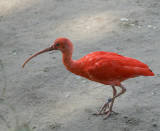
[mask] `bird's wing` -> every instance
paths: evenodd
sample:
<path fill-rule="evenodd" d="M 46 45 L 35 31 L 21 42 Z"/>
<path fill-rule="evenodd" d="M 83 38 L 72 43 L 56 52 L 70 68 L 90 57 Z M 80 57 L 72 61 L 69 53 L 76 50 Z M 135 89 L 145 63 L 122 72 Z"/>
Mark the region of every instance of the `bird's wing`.
<path fill-rule="evenodd" d="M 92 55 L 88 56 L 88 60 L 86 60 L 86 63 L 84 68 L 85 72 L 87 72 L 90 79 L 92 79 L 95 81 L 100 80 L 104 81 L 108 80 L 112 81 L 113 80 L 117 80 L 122 81 L 126 79 L 142 75 L 146 75 L 146 71 L 148 75 L 149 71 L 150 72 L 147 65 L 135 59 L 127 57 L 122 56 L 115 53 L 109 52 L 106 53 L 102 53 L 101 55 L 97 55 L 101 53 L 90 54 Z"/>
<path fill-rule="evenodd" d="M 102 80 L 106 81 L 107 80 L 111 80 L 116 79 L 122 77 L 123 73 L 122 68 L 123 66 L 120 61 L 114 60 L 111 58 L 101 57 L 101 59 L 97 60 L 93 60 L 93 63 L 92 61 L 87 64 L 89 65 L 85 67 L 85 71 L 88 73 L 89 77 L 93 79 Z"/>

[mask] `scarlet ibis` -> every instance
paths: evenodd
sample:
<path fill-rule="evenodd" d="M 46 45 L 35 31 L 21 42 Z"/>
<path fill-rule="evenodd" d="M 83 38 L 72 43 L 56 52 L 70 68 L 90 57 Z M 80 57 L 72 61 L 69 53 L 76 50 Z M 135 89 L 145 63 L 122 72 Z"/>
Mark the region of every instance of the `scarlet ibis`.
<path fill-rule="evenodd" d="M 119 97 L 122 94 L 126 92 L 126 88 L 125 87 L 121 85 L 121 82 L 130 78 L 132 78 L 140 76 L 154 76 L 154 74 L 149 68 L 147 65 L 135 59 L 120 55 L 116 53 L 110 52 L 101 51 L 93 52 L 83 57 L 78 60 L 72 60 L 73 46 L 72 42 L 69 39 L 65 38 L 59 38 L 54 41 L 54 42 L 50 47 L 46 48 L 31 56 L 25 61 L 22 67 L 24 68 L 25 64 L 31 59 L 36 56 L 45 52 L 51 51 L 54 50 L 59 50 L 62 52 L 63 58 L 63 63 L 67 69 L 68 70 L 73 73 L 80 76 L 84 77 L 92 81 L 93 81 L 107 85 L 111 86 L 113 90 L 113 97 L 109 98 L 105 103 L 97 114 L 98 115 L 106 114 L 104 118 L 105 120 L 111 113 L 111 112 L 115 113 L 112 109 L 115 98 Z M 116 90 L 115 86 L 121 87 L 121 91 L 117 94 L 117 90 Z"/>

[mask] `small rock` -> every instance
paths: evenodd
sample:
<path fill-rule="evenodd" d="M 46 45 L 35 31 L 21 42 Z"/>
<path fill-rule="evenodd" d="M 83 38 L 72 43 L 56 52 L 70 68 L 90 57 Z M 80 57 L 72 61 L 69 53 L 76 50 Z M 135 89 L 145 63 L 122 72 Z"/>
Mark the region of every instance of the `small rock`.
<path fill-rule="evenodd" d="M 157 27 L 156 26 L 148 25 L 149 28 L 157 29 Z"/>
<path fill-rule="evenodd" d="M 122 18 L 119 20 L 123 21 L 127 21 L 126 22 L 130 20 L 126 18 Z"/>
<path fill-rule="evenodd" d="M 70 93 L 67 93 L 66 96 L 66 98 L 69 98 L 70 97 Z"/>
<path fill-rule="evenodd" d="M 154 91 L 150 94 L 155 95 L 155 92 Z"/>

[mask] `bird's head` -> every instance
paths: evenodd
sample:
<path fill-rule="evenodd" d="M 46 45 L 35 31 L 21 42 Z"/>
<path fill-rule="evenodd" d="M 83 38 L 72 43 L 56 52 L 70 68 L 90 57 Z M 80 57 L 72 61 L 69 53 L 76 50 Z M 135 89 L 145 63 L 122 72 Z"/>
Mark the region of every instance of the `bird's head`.
<path fill-rule="evenodd" d="M 70 40 L 66 38 L 57 38 L 52 45 L 47 48 L 44 49 L 31 56 L 26 60 L 22 66 L 24 69 L 25 64 L 31 59 L 36 56 L 43 53 L 54 50 L 59 50 L 63 53 L 71 53 L 72 55 L 73 47 L 73 46 Z"/>
<path fill-rule="evenodd" d="M 66 38 L 57 38 L 51 46 L 52 46 L 54 50 L 59 50 L 63 53 L 67 52 L 68 51 L 73 50 L 73 46 L 70 40 Z"/>

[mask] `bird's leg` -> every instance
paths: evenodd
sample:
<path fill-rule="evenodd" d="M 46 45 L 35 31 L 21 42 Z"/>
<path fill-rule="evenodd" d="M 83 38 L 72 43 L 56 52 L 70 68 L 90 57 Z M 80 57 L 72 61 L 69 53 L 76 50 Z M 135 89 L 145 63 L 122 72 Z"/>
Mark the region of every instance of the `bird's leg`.
<path fill-rule="evenodd" d="M 117 94 L 117 90 L 116 90 L 115 86 L 112 86 L 113 92 L 113 97 Z M 114 100 L 112 100 L 111 103 L 109 110 L 112 111 L 112 107 L 113 107 Z"/>
<path fill-rule="evenodd" d="M 99 112 L 98 111 L 97 115 L 104 114 L 108 114 L 103 118 L 105 119 L 109 116 L 112 111 L 113 113 L 112 109 L 115 98 L 119 97 L 120 95 L 126 92 L 126 87 L 125 89 L 122 85 L 118 86 L 122 89 L 120 93 L 116 94 L 116 90 L 114 86 L 112 86 L 113 90 L 113 97 L 108 99 L 108 100 L 103 106 Z M 106 111 L 107 106 L 109 109 L 109 111 Z M 111 105 L 109 108 L 109 104 L 111 101 Z"/>
<path fill-rule="evenodd" d="M 113 100 L 118 97 L 122 94 L 126 92 L 126 88 L 121 85 L 119 87 L 122 89 L 121 92 L 116 95 L 112 98 L 110 99 Z"/>
<path fill-rule="evenodd" d="M 110 113 L 108 112 L 114 112 L 112 113 L 118 114 L 112 110 L 114 101 L 114 98 L 111 102 L 110 107 L 109 105 L 109 110 L 104 112 L 106 114 Z M 117 91 L 115 87 L 116 86 L 112 86 L 113 92 L 113 98 L 117 93 Z"/>
<path fill-rule="evenodd" d="M 113 107 L 114 100 L 111 101 L 109 98 L 108 101 L 105 103 L 97 114 L 97 115 L 104 114 L 108 114 L 109 111 L 113 112 L 115 111 L 112 111 L 112 107 Z M 112 86 L 113 92 L 113 97 L 117 94 L 117 90 L 116 90 L 115 86 Z M 106 110 L 108 106 L 109 110 L 108 112 L 107 110 Z M 109 107 L 109 103 L 111 102 L 111 104 Z"/>
<path fill-rule="evenodd" d="M 114 99 L 120 96 L 121 95 L 126 92 L 126 88 L 121 85 L 119 87 L 122 89 L 121 92 L 114 96 L 115 97 L 110 98 L 112 102 L 113 101 L 116 100 Z M 109 110 L 107 114 L 104 118 L 105 119 L 109 117 L 107 116 L 109 116 L 111 112 L 114 112 L 110 110 Z M 112 107 L 111 106 L 111 108 L 112 108 Z"/>

